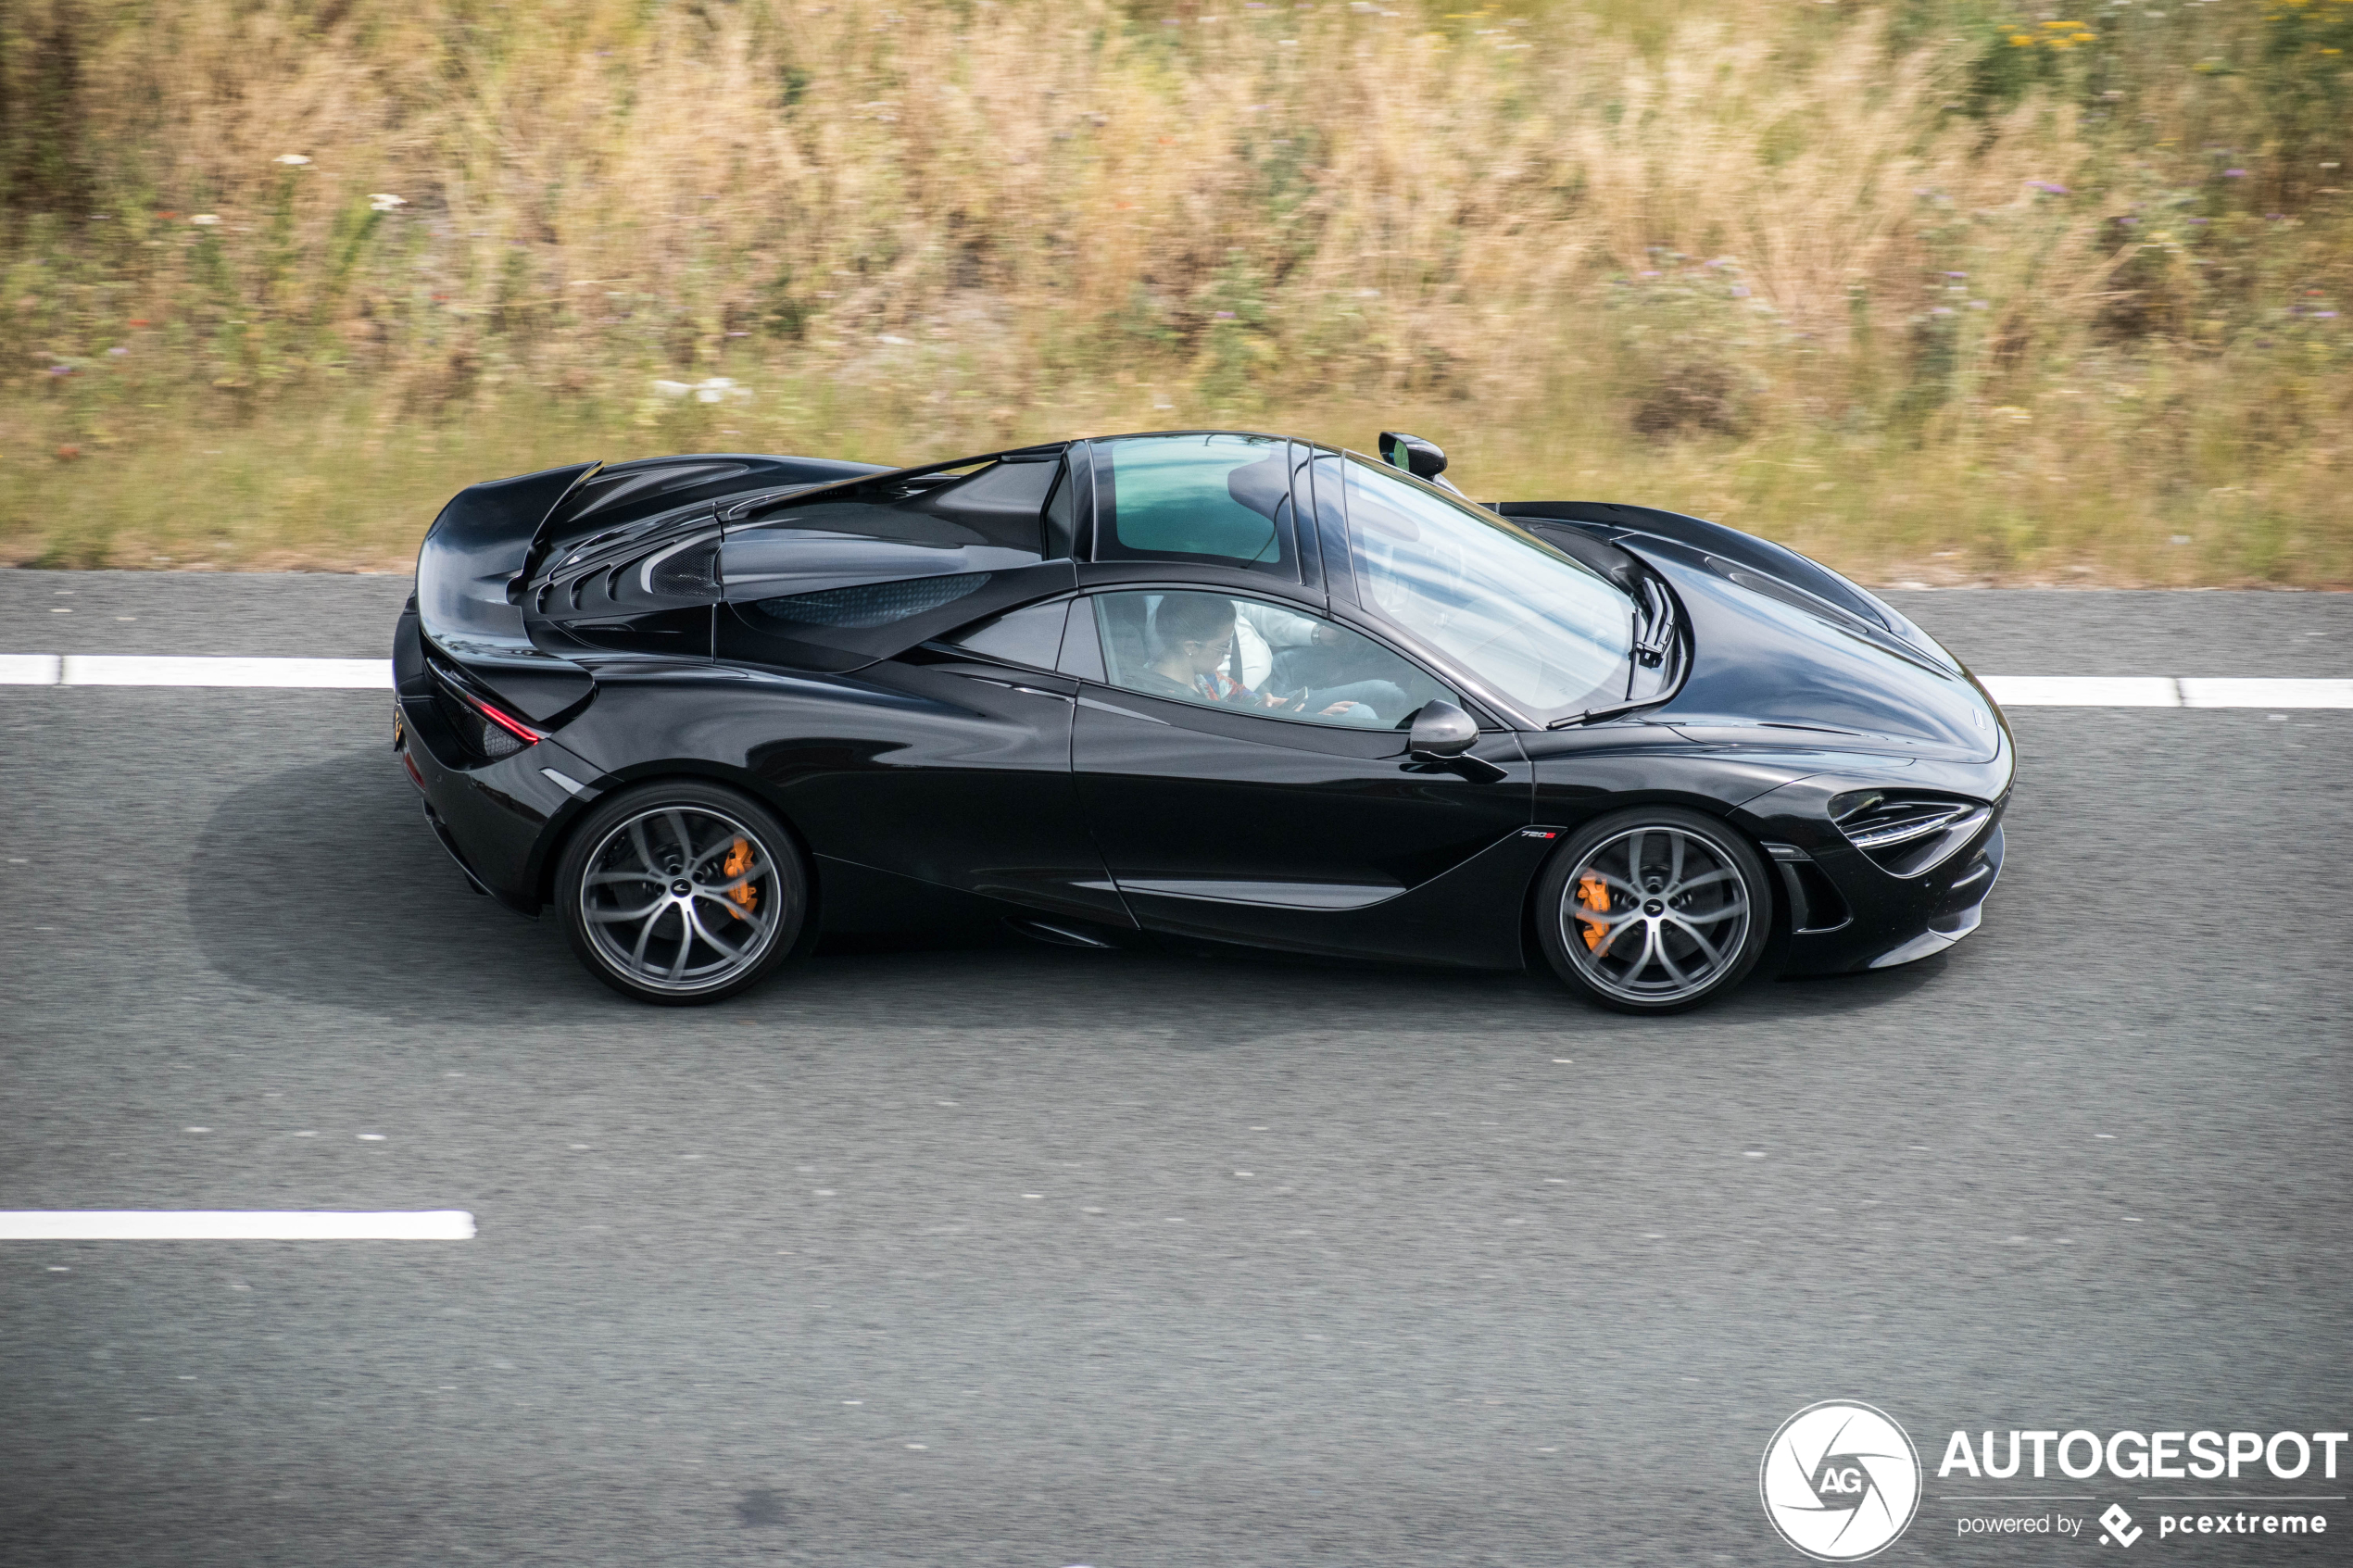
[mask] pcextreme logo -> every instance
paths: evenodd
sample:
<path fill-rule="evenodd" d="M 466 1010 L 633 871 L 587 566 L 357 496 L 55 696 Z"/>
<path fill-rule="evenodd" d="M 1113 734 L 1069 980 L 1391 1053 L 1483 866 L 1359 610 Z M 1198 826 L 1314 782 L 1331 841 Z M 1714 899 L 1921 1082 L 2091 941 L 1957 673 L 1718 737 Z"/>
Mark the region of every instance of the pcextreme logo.
<path fill-rule="evenodd" d="M 1805 1408 L 1783 1423 L 1769 1441 L 1760 1466 L 1760 1495 L 1768 1519 L 1792 1548 L 1818 1562 L 1845 1562 L 1869 1559 L 1896 1540 L 1912 1522 L 1920 1499 L 1923 1466 L 1904 1428 L 1877 1408 L 1853 1401 L 1826 1401 Z"/>

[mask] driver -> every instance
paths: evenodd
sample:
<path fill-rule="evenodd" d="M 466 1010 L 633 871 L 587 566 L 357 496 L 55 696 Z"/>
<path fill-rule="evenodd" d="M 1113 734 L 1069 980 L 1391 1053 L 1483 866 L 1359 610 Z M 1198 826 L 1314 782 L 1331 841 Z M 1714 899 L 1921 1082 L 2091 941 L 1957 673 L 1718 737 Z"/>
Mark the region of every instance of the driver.
<path fill-rule="evenodd" d="M 1179 593 L 1164 596 L 1152 615 L 1152 645 L 1156 655 L 1138 688 L 1158 695 L 1225 706 L 1300 713 L 1315 702 L 1315 716 L 1349 724 L 1378 727 L 1384 721 L 1365 697 L 1403 705 L 1403 694 L 1391 682 L 1362 682 L 1313 694 L 1302 690 L 1290 696 L 1255 691 L 1227 671 L 1236 634 L 1236 607 L 1231 599 L 1207 594 Z"/>

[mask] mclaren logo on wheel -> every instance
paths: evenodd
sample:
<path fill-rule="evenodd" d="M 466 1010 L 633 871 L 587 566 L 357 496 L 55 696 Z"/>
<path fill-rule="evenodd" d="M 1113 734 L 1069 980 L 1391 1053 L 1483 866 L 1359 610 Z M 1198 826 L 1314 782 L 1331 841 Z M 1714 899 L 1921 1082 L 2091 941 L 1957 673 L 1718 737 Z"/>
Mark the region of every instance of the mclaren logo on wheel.
<path fill-rule="evenodd" d="M 1760 1469 L 1760 1492 L 1766 1512 L 1779 1533 L 1795 1550 L 1820 1562 L 1845 1562 L 1869 1558 L 1897 1539 L 1910 1524 L 1919 1501 L 1922 1473 L 1918 1454 L 1906 1434 L 1894 1420 L 1870 1405 L 1828 1400 L 1804 1409 L 1785 1422 L 1769 1441 Z"/>

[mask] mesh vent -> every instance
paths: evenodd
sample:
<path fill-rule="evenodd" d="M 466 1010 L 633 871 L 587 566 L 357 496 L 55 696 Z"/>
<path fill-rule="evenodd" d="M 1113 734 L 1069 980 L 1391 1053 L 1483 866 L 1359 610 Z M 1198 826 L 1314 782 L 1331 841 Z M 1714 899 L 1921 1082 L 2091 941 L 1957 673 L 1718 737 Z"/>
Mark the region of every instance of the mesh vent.
<path fill-rule="evenodd" d="M 974 593 L 988 583 L 989 573 L 964 573 L 835 589 L 756 601 L 753 607 L 765 618 L 780 622 L 848 629 L 868 629 L 904 621 L 940 608 Z"/>
<path fill-rule="evenodd" d="M 719 596 L 719 539 L 713 538 L 657 559 L 650 573 L 650 585 L 655 596 L 698 600 L 713 600 Z"/>

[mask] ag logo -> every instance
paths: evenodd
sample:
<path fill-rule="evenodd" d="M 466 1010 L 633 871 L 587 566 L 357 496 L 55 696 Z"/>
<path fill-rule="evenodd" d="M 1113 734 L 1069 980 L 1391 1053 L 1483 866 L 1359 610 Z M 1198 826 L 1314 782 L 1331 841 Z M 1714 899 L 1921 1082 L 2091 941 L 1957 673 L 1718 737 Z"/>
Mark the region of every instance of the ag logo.
<path fill-rule="evenodd" d="M 1922 1471 L 1916 1450 L 1901 1427 L 1884 1413 L 1868 1405 L 1831 1400 L 1806 1408 L 1784 1423 L 1768 1443 L 1760 1470 L 1760 1493 L 1768 1516 L 1783 1538 L 1799 1552 L 1821 1562 L 1845 1562 L 1871 1557 L 1899 1537 L 1914 1517 L 1919 1499 Z"/>

